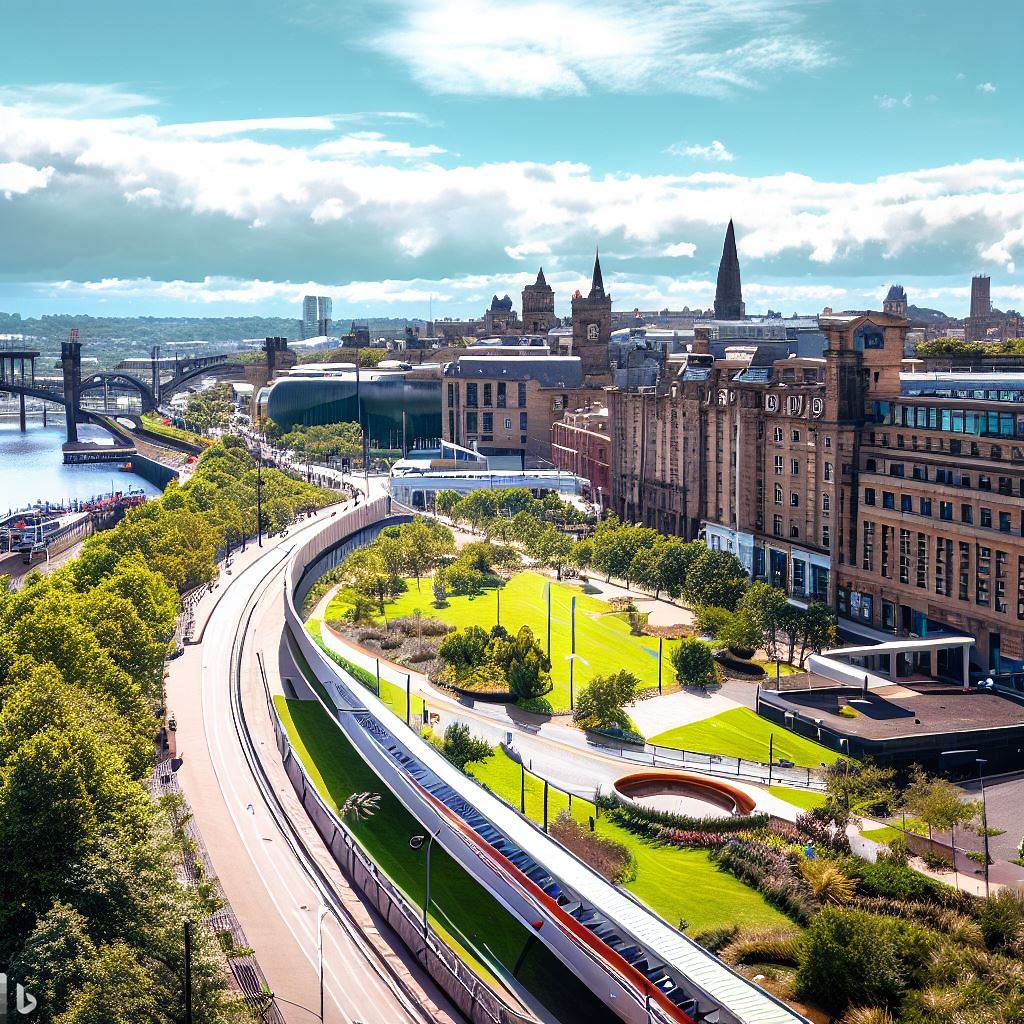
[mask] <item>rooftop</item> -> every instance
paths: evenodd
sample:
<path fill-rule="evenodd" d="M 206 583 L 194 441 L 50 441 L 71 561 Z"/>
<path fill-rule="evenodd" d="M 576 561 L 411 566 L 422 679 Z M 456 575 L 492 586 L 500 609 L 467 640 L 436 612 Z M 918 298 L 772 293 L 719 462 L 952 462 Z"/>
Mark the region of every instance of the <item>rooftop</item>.
<path fill-rule="evenodd" d="M 575 356 L 471 356 L 467 355 L 447 364 L 442 372 L 445 377 L 475 378 L 484 379 L 534 380 L 542 387 L 579 387 L 582 383 L 582 368 L 580 358 Z"/>

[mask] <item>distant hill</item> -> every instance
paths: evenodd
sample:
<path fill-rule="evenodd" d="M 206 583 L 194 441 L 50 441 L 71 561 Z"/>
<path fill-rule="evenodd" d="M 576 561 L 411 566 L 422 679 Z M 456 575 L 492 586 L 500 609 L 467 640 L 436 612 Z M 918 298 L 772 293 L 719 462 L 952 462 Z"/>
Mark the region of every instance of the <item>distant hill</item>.
<path fill-rule="evenodd" d="M 933 325 L 953 321 L 957 318 L 952 318 L 940 310 L 924 307 L 920 307 L 913 305 L 909 305 L 907 314 L 912 323 L 926 325 Z"/>

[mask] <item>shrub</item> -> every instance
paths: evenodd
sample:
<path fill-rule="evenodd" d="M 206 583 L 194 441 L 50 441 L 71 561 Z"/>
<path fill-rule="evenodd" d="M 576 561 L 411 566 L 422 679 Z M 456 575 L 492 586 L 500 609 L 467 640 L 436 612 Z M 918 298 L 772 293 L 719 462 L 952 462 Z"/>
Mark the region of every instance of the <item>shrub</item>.
<path fill-rule="evenodd" d="M 682 640 L 672 651 L 671 658 L 679 683 L 684 686 L 693 686 L 705 690 L 718 684 L 718 672 L 713 659 L 710 646 L 706 642 L 690 637 Z"/>
<path fill-rule="evenodd" d="M 711 952 L 718 954 L 736 938 L 740 930 L 738 924 L 709 929 L 696 934 L 693 939 L 701 946 Z"/>
<path fill-rule="evenodd" d="M 849 719 L 853 719 L 859 716 L 855 708 L 849 705 L 844 705 L 839 708 L 838 714 L 842 717 Z"/>
<path fill-rule="evenodd" d="M 550 827 L 550 834 L 573 853 L 611 882 L 621 885 L 636 878 L 636 863 L 632 852 L 623 844 L 605 837 L 600 837 L 582 828 L 566 809 L 559 813 Z"/>
<path fill-rule="evenodd" d="M 478 626 L 470 626 L 462 631 L 455 631 L 446 635 L 438 647 L 438 656 L 457 673 L 483 664 L 486 658 L 489 639 L 487 632 Z"/>
<path fill-rule="evenodd" d="M 891 861 L 881 860 L 875 863 L 862 862 L 857 865 L 857 887 L 862 894 L 919 902 L 937 898 L 942 892 L 942 886 L 911 868 Z"/>
<path fill-rule="evenodd" d="M 1024 934 L 1024 895 L 1011 889 L 1004 889 L 979 903 L 976 915 L 986 946 L 991 949 L 996 950 L 1014 946 Z"/>
<path fill-rule="evenodd" d="M 896 1007 L 907 990 L 918 985 L 923 979 L 933 943 L 932 936 L 912 922 L 878 916 L 858 910 L 827 907 L 811 921 L 800 950 L 800 962 L 795 981 L 797 994 L 834 1014 L 842 1013 L 852 1002 L 890 1008 Z"/>
<path fill-rule="evenodd" d="M 814 811 L 804 812 L 798 815 L 794 824 L 797 831 L 810 840 L 817 846 L 843 854 L 850 853 L 850 846 L 849 839 L 844 830 L 828 817 L 823 808 Z"/>
<path fill-rule="evenodd" d="M 409 636 L 436 637 L 442 637 L 454 631 L 455 627 L 435 617 L 423 616 L 425 617 L 407 616 L 392 620 L 391 625 L 393 629 L 397 629 Z"/>
<path fill-rule="evenodd" d="M 922 856 L 922 860 L 929 869 L 935 871 L 945 871 L 952 870 L 953 866 L 952 860 L 944 855 L 933 850 L 928 850 Z"/>
<path fill-rule="evenodd" d="M 385 639 L 388 635 L 385 631 L 378 629 L 366 629 L 357 633 L 357 638 L 361 643 L 372 642 L 379 642 Z"/>
<path fill-rule="evenodd" d="M 700 634 L 717 638 L 721 632 L 732 620 L 734 613 L 724 608 L 708 605 L 697 608 L 695 620 L 695 625 Z"/>
<path fill-rule="evenodd" d="M 517 702 L 517 706 L 523 710 L 536 714 L 551 716 L 555 712 L 550 702 L 544 697 L 535 697 L 533 698 L 521 699 Z"/>
<path fill-rule="evenodd" d="M 436 649 L 431 646 L 424 644 L 415 648 L 406 656 L 406 660 L 412 664 L 420 664 L 425 662 L 434 660 L 437 655 Z"/>
<path fill-rule="evenodd" d="M 693 817 L 669 811 L 658 810 L 637 804 L 627 804 L 615 796 L 603 796 L 598 798 L 598 805 L 617 823 L 636 831 L 640 825 L 655 824 L 688 831 L 721 833 L 753 830 L 768 825 L 770 818 L 768 814 L 757 814 L 746 816 L 727 816 Z"/>
<path fill-rule="evenodd" d="M 832 861 L 814 858 L 805 860 L 801 865 L 801 872 L 805 881 L 813 894 L 820 902 L 841 905 L 849 903 L 856 890 L 856 884 Z"/>
<path fill-rule="evenodd" d="M 740 933 L 721 950 L 721 958 L 731 964 L 767 963 L 788 966 L 797 966 L 800 940 L 801 936 L 800 932 L 792 929 L 772 929 Z"/>
<path fill-rule="evenodd" d="M 819 905 L 810 892 L 787 855 L 760 841 L 736 838 L 711 854 L 718 865 L 757 890 L 770 902 L 799 923 L 807 924 L 819 910 Z"/>
<path fill-rule="evenodd" d="M 599 729 L 617 726 L 626 729 L 633 729 L 632 723 L 623 708 L 635 700 L 640 681 L 636 676 L 624 669 L 611 674 L 595 676 L 587 687 L 575 698 L 574 721 L 583 729 Z"/>
<path fill-rule="evenodd" d="M 383 650 L 396 650 L 402 646 L 403 641 L 400 637 L 396 637 L 391 635 L 387 635 L 379 641 L 379 647 Z"/>

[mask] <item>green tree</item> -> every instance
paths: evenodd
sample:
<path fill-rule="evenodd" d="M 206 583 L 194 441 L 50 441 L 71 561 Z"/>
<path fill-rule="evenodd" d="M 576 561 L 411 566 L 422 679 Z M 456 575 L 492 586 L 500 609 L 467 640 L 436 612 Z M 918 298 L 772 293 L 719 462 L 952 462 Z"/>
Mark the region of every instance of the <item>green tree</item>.
<path fill-rule="evenodd" d="M 710 645 L 694 637 L 686 637 L 672 650 L 671 659 L 681 686 L 691 686 L 706 690 L 718 684 L 718 670 L 713 658 Z"/>
<path fill-rule="evenodd" d="M 689 569 L 701 546 L 698 542 L 686 542 L 679 538 L 671 537 L 665 539 L 657 545 L 658 565 L 658 582 L 661 589 L 665 590 L 672 599 L 681 597 Z"/>
<path fill-rule="evenodd" d="M 738 559 L 732 553 L 706 548 L 697 553 L 690 564 L 682 594 L 691 605 L 707 604 L 734 610 L 748 585 L 746 573 Z"/>
<path fill-rule="evenodd" d="M 884 808 L 894 805 L 898 799 L 895 785 L 896 773 L 894 769 L 881 767 L 870 760 L 861 762 L 840 758 L 826 769 L 825 777 L 828 811 L 837 822 L 844 824 L 854 815 L 876 806 Z"/>
<path fill-rule="evenodd" d="M 563 567 L 569 562 L 573 552 L 573 542 L 569 537 L 552 527 L 547 527 L 539 536 L 537 540 L 532 546 L 532 554 L 543 565 L 556 571 L 556 576 L 560 581 Z"/>
<path fill-rule="evenodd" d="M 491 638 L 485 629 L 472 625 L 465 629 L 453 631 L 442 638 L 438 648 L 438 657 L 447 664 L 460 671 L 482 665 L 486 659 Z"/>
<path fill-rule="evenodd" d="M 603 729 L 615 727 L 633 730 L 633 724 L 624 709 L 635 701 L 640 681 L 636 676 L 624 669 L 610 674 L 595 676 L 576 698 L 574 712 L 574 721 L 583 729 Z"/>
<path fill-rule="evenodd" d="M 546 695 L 552 688 L 550 677 L 551 663 L 547 655 L 536 641 L 530 627 L 523 625 L 513 637 L 495 637 L 490 646 L 490 657 L 505 675 L 510 691 L 518 701 L 529 700 Z"/>
<path fill-rule="evenodd" d="M 461 500 L 462 496 L 457 492 L 452 490 L 441 490 L 436 493 L 434 500 L 434 508 L 437 513 L 447 518 L 453 518 L 454 510 Z"/>
<path fill-rule="evenodd" d="M 927 825 L 931 837 L 932 831 L 949 832 L 958 827 L 968 827 L 978 819 L 981 811 L 980 801 L 965 801 L 961 790 L 947 779 L 929 776 L 918 764 L 911 768 L 910 778 L 903 794 L 903 807 Z"/>
<path fill-rule="evenodd" d="M 445 758 L 461 771 L 465 771 L 468 764 L 485 760 L 493 754 L 493 748 L 484 740 L 472 735 L 468 727 L 461 723 L 452 723 L 445 730 L 440 749 Z"/>
<path fill-rule="evenodd" d="M 762 581 L 755 581 L 749 585 L 737 604 L 737 613 L 743 616 L 757 643 L 750 645 L 764 650 L 772 661 L 782 660 L 783 649 L 780 636 L 783 620 L 791 606 L 782 590 Z"/>

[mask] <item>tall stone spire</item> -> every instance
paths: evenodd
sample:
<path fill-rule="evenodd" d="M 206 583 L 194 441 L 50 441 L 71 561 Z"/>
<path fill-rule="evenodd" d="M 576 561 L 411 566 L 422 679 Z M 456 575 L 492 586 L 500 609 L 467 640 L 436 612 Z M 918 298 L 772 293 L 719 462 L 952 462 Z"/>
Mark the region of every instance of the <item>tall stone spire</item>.
<path fill-rule="evenodd" d="M 730 219 L 727 230 L 718 274 L 714 308 L 716 319 L 729 320 L 743 319 L 744 314 L 744 305 L 742 299 L 740 271 L 733 221 Z"/>
<path fill-rule="evenodd" d="M 543 267 L 540 266 L 535 285 L 540 286 L 546 286 L 547 284 L 545 276 L 543 271 Z"/>
<path fill-rule="evenodd" d="M 598 250 L 596 248 L 595 253 L 595 261 L 593 273 L 592 286 L 588 297 L 591 299 L 600 298 L 605 298 L 605 294 Z"/>

